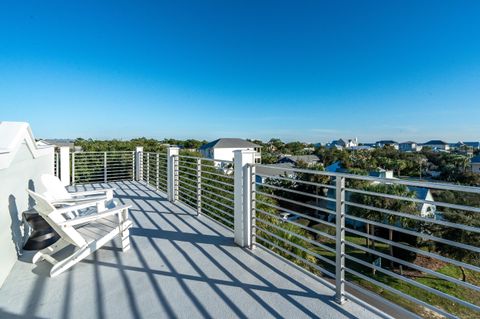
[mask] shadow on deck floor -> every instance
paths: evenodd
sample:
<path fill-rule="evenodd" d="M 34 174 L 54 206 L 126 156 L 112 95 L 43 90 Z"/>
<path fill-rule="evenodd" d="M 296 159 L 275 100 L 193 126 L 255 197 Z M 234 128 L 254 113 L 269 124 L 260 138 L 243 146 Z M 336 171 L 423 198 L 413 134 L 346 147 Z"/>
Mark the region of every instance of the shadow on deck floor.
<path fill-rule="evenodd" d="M 60 276 L 53 278 L 46 277 L 50 266 L 45 262 L 34 265 L 22 260 L 18 261 L 0 291 L 0 318 L 247 318 L 386 318 L 382 313 L 352 301 L 340 306 L 333 302 L 334 291 L 319 280 L 307 274 L 263 249 L 257 249 L 252 253 L 233 244 L 233 233 L 205 216 L 196 217 L 190 210 L 169 203 L 163 195 L 137 182 L 115 183 L 77 186 L 72 189 L 85 190 L 112 187 L 116 188 L 116 198 L 123 203 L 132 204 L 131 215 L 134 225 L 131 231 L 132 249 L 125 253 L 121 252 L 118 239 L 113 241 Z"/>

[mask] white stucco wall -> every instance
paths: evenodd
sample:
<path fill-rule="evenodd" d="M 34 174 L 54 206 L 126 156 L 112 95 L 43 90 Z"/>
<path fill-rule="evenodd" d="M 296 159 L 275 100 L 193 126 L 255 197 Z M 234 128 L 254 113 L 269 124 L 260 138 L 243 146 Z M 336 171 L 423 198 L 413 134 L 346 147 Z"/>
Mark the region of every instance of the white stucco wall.
<path fill-rule="evenodd" d="M 0 288 L 17 259 L 18 255 L 22 253 L 23 241 L 22 212 L 31 208 L 32 203 L 29 200 L 27 188 L 34 190 L 41 191 L 38 187 L 38 182 L 40 175 L 46 173 L 53 174 L 54 162 L 54 148 L 44 149 L 35 159 L 30 149 L 24 140 L 15 151 L 13 159 L 7 168 L 0 169 Z"/>

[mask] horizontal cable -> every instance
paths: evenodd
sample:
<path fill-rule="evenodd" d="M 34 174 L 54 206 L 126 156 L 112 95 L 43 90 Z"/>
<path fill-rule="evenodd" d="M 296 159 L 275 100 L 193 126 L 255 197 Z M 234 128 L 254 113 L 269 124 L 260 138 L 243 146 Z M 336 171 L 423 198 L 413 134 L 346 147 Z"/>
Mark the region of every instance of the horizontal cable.
<path fill-rule="evenodd" d="M 256 208 L 254 210 L 263 214 L 267 215 L 280 220 L 286 223 L 288 223 L 296 226 L 306 230 L 317 234 L 326 238 L 328 238 L 332 240 L 335 240 L 335 236 L 330 235 L 326 233 L 307 226 L 301 224 L 296 222 L 283 219 L 282 217 L 276 216 L 270 213 L 260 209 Z M 258 217 L 255 217 L 256 220 L 258 220 L 262 221 L 262 219 Z"/>
<path fill-rule="evenodd" d="M 234 223 L 223 217 L 203 207 L 201 209 L 201 213 L 207 216 L 212 215 L 224 222 L 228 224 L 229 226 L 233 227 L 234 225 Z"/>
<path fill-rule="evenodd" d="M 480 291 L 480 287 L 444 274 L 440 273 L 418 265 L 403 260 L 380 252 L 376 250 L 368 248 L 361 246 L 347 240 L 346 239 L 345 244 L 351 247 L 367 252 L 403 265 L 417 270 L 423 272 L 430 274 L 438 278 L 440 278 L 453 283 L 473 290 Z"/>
<path fill-rule="evenodd" d="M 229 206 L 225 204 L 213 199 L 209 197 L 205 196 L 202 195 L 201 197 L 206 200 L 213 202 L 222 206 L 227 209 L 231 209 L 233 212 L 234 208 L 233 206 Z M 201 201 L 204 202 L 206 201 Z"/>
<path fill-rule="evenodd" d="M 277 225 L 271 223 L 267 221 L 260 219 L 258 219 L 260 222 L 276 229 L 303 240 L 311 244 L 330 252 L 335 253 L 335 249 L 332 248 L 316 241 L 303 236 L 291 231 L 285 229 Z M 253 227 L 259 228 L 258 226 L 254 225 Z"/>
<path fill-rule="evenodd" d="M 270 169 L 281 169 L 281 170 L 298 172 L 310 174 L 321 175 L 333 177 L 343 177 L 349 179 L 361 180 L 378 182 L 386 184 L 396 184 L 414 186 L 418 187 L 438 189 L 472 193 L 480 194 L 480 187 L 464 186 L 453 184 L 440 183 L 428 182 L 422 181 L 422 182 L 397 179 L 390 179 L 378 177 L 360 175 L 344 173 L 330 172 L 303 169 L 291 168 L 286 167 L 278 168 L 266 165 L 256 164 L 257 167 L 264 167 Z"/>
<path fill-rule="evenodd" d="M 257 226 L 252 226 L 255 228 L 260 231 L 269 235 L 281 241 L 286 244 L 301 250 L 328 264 L 335 266 L 335 262 L 310 250 L 299 245 L 289 241 L 267 230 Z"/>
<path fill-rule="evenodd" d="M 255 182 L 255 184 L 260 186 L 284 191 L 293 193 L 297 194 L 302 195 L 313 197 L 319 199 L 321 199 L 334 202 L 336 201 L 335 199 L 324 196 L 314 194 L 285 188 L 272 185 L 263 183 Z"/>
<path fill-rule="evenodd" d="M 397 247 L 401 249 L 416 253 L 422 255 L 443 261 L 447 263 L 453 264 L 457 266 L 466 268 L 473 271 L 480 272 L 480 268 L 469 264 L 446 257 L 433 253 L 420 249 L 403 244 L 392 241 L 379 237 L 367 234 L 350 228 L 346 228 L 345 231 L 353 234 L 389 245 Z"/>
<path fill-rule="evenodd" d="M 272 208 L 296 215 L 301 216 L 310 220 L 315 221 L 324 225 L 331 227 L 336 227 L 336 225 L 318 218 L 313 217 L 293 210 L 288 209 L 275 205 L 256 199 L 256 203 L 260 203 L 261 204 L 266 205 Z"/>
<path fill-rule="evenodd" d="M 451 246 L 468 250 L 480 253 L 480 247 L 476 247 L 471 245 L 460 243 L 430 235 L 424 233 L 413 231 L 398 227 L 362 218 L 350 215 L 346 215 L 346 218 L 355 220 L 380 227 L 385 228 L 404 233 L 417 237 L 421 237 L 425 239 L 443 243 Z"/>
<path fill-rule="evenodd" d="M 377 286 L 392 293 L 400 296 L 403 298 L 425 307 L 444 316 L 448 318 L 455 319 L 459 319 L 447 312 L 428 303 L 418 299 L 412 296 L 392 287 L 385 284 L 374 279 L 349 268 L 346 268 L 345 271 L 366 281 L 372 283 Z"/>
<path fill-rule="evenodd" d="M 256 190 L 256 194 L 260 194 L 265 196 L 279 200 L 284 201 L 295 204 L 305 207 L 310 208 L 317 211 L 321 211 L 329 214 L 333 214 L 335 215 L 336 213 L 332 211 L 325 208 L 308 204 L 293 200 L 267 193 Z"/>
<path fill-rule="evenodd" d="M 419 215 L 415 215 L 386 209 L 380 208 L 373 206 L 360 204 L 353 202 L 349 201 L 345 201 L 346 205 L 364 209 L 371 210 L 390 215 L 398 216 L 421 221 L 450 227 L 468 231 L 480 233 L 480 228 L 466 225 L 462 224 L 453 223 L 446 221 L 438 220 L 436 219 L 423 217 Z"/>
<path fill-rule="evenodd" d="M 299 183 L 314 186 L 327 188 L 332 189 L 336 189 L 336 187 L 331 185 L 322 184 L 314 182 L 307 181 L 284 177 L 279 176 L 275 176 L 267 175 L 260 173 L 256 172 L 256 175 L 273 179 L 275 179 L 287 181 L 294 183 Z"/>
<path fill-rule="evenodd" d="M 211 208 L 216 210 L 221 213 L 227 216 L 232 218 L 233 220 L 234 216 L 233 213 L 230 213 L 226 212 L 219 208 L 211 205 L 209 203 L 202 201 L 201 203 L 203 208 L 203 205 L 205 205 Z"/>
<path fill-rule="evenodd" d="M 205 192 L 212 195 L 228 201 L 232 203 L 234 202 L 234 199 L 232 198 L 228 198 L 213 192 L 202 188 L 200 188 L 200 190 L 202 193 L 202 195 L 204 191 Z"/>
<path fill-rule="evenodd" d="M 291 256 L 298 260 L 299 260 L 320 272 L 332 278 L 335 278 L 335 275 L 331 272 L 297 255 L 291 252 L 263 237 L 256 234 L 253 236 L 260 240 L 269 244 L 270 245 L 286 254 Z M 272 248 L 260 243 L 257 241 L 254 245 L 259 245 L 270 251 L 272 250 Z"/>
<path fill-rule="evenodd" d="M 463 300 L 421 283 L 414 280 L 398 274 L 386 269 L 367 262 L 347 254 L 345 257 L 357 263 L 361 264 L 366 267 L 370 268 L 383 273 L 399 280 L 410 284 L 416 287 L 424 290 L 436 295 L 460 304 L 476 311 L 480 311 L 480 306 L 473 304 Z"/>
<path fill-rule="evenodd" d="M 346 188 L 345 190 L 351 192 L 362 194 L 393 199 L 403 200 L 413 202 L 438 206 L 459 210 L 469 211 L 473 212 L 480 213 L 480 208 L 476 207 L 447 203 L 443 202 L 433 201 L 396 195 L 368 191 L 350 188 Z"/>
<path fill-rule="evenodd" d="M 202 177 L 202 180 L 206 180 L 221 184 L 229 187 L 233 188 L 234 186 L 235 185 L 227 183 L 220 181 L 216 180 L 205 177 Z M 204 183 L 207 185 L 208 185 L 208 183 Z"/>

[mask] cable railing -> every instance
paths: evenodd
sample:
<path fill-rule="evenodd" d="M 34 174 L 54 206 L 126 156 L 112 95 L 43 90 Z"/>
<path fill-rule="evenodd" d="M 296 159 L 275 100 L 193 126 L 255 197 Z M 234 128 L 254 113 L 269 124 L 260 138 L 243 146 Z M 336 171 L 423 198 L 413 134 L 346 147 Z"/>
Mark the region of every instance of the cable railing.
<path fill-rule="evenodd" d="M 109 151 L 107 152 L 75 152 L 71 153 L 71 172 L 72 184 L 85 183 L 103 183 L 115 181 L 130 180 L 134 180 L 135 160 L 135 153 L 132 151 Z"/>
<path fill-rule="evenodd" d="M 282 255 L 312 272 L 335 281 L 336 287 L 343 282 L 348 286 L 382 300 L 386 298 L 419 315 L 429 318 L 434 313 L 447 318 L 468 317 L 478 317 L 480 313 L 480 225 L 479 221 L 480 205 L 480 188 L 446 184 L 379 178 L 375 177 L 263 165 L 255 165 L 255 201 L 252 228 L 255 243 Z"/>
<path fill-rule="evenodd" d="M 55 151 L 54 154 L 54 176 L 59 177 L 60 177 L 60 164 L 59 162 L 60 156 L 59 152 Z"/>
<path fill-rule="evenodd" d="M 234 227 L 234 185 L 233 162 L 208 159 L 204 158 L 180 155 L 175 157 L 176 196 L 179 201 L 195 210 L 198 214 L 202 214 L 206 215 L 230 228 Z"/>
<path fill-rule="evenodd" d="M 124 179 L 137 179 L 165 193 L 170 201 L 179 203 L 234 230 L 236 244 L 238 236 L 248 238 L 241 246 L 253 248 L 259 246 L 277 253 L 309 271 L 330 281 L 336 290 L 336 301 L 341 303 L 350 296 L 345 291 L 346 287 L 381 302 L 390 301 L 392 306 L 405 309 L 423 317 L 469 318 L 478 317 L 480 313 L 480 194 L 480 188 L 449 184 L 403 180 L 256 164 L 252 161 L 246 164 L 235 157 L 235 162 L 181 155 L 168 149 L 167 153 L 133 152 L 86 152 L 72 154 L 72 178 L 75 183 L 101 182 Z"/>
<path fill-rule="evenodd" d="M 160 190 L 166 193 L 167 191 L 167 153 L 158 153 L 144 152 L 141 157 L 141 167 L 143 180 L 148 184 L 154 187 L 155 189 Z"/>

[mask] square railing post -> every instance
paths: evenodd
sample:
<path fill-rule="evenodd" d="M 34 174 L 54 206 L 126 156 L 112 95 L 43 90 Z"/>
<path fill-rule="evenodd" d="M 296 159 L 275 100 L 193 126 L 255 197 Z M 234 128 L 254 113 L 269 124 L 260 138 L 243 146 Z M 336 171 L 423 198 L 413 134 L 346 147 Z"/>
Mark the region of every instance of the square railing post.
<path fill-rule="evenodd" d="M 255 164 L 255 151 L 245 150 L 236 150 L 234 153 L 234 240 L 236 244 L 242 247 L 251 247 L 252 242 L 251 239 L 251 215 L 252 201 L 250 165 Z"/>
<path fill-rule="evenodd" d="M 142 181 L 143 179 L 143 168 L 142 170 L 143 162 L 143 147 L 136 147 L 135 152 L 135 170 L 134 174 L 136 181 Z"/>
<path fill-rule="evenodd" d="M 167 194 L 169 202 L 175 202 L 178 198 L 177 188 L 178 184 L 178 166 L 177 159 L 179 152 L 179 147 L 169 147 L 167 150 Z"/>
<path fill-rule="evenodd" d="M 251 196 L 250 201 L 250 205 L 251 217 L 250 215 L 251 227 L 250 225 L 251 232 L 250 236 L 251 240 L 250 249 L 254 249 L 256 245 L 256 227 L 255 229 L 256 223 L 256 166 L 251 164 L 250 166 L 249 164 L 250 186 L 251 184 L 250 191 Z"/>
<path fill-rule="evenodd" d="M 150 154 L 148 151 L 146 154 L 146 168 L 147 166 L 146 175 L 147 173 L 146 179 L 146 183 L 147 185 L 150 184 Z"/>
<path fill-rule="evenodd" d="M 340 304 L 345 303 L 345 177 L 336 176 L 336 257 L 335 280 L 336 292 L 335 297 L 335 301 Z"/>
<path fill-rule="evenodd" d="M 199 158 L 195 161 L 197 161 L 196 165 L 197 171 L 197 195 L 197 215 L 201 213 L 201 202 L 202 193 L 201 191 L 202 187 L 201 168 L 201 159 Z"/>
<path fill-rule="evenodd" d="M 160 189 L 159 188 L 159 153 L 156 153 L 156 190 Z"/>
<path fill-rule="evenodd" d="M 60 147 L 60 153 L 59 155 L 60 159 L 59 164 L 60 162 L 60 171 L 59 169 L 60 174 L 59 177 L 62 182 L 63 185 L 66 186 L 70 185 L 70 148 L 68 147 Z"/>

